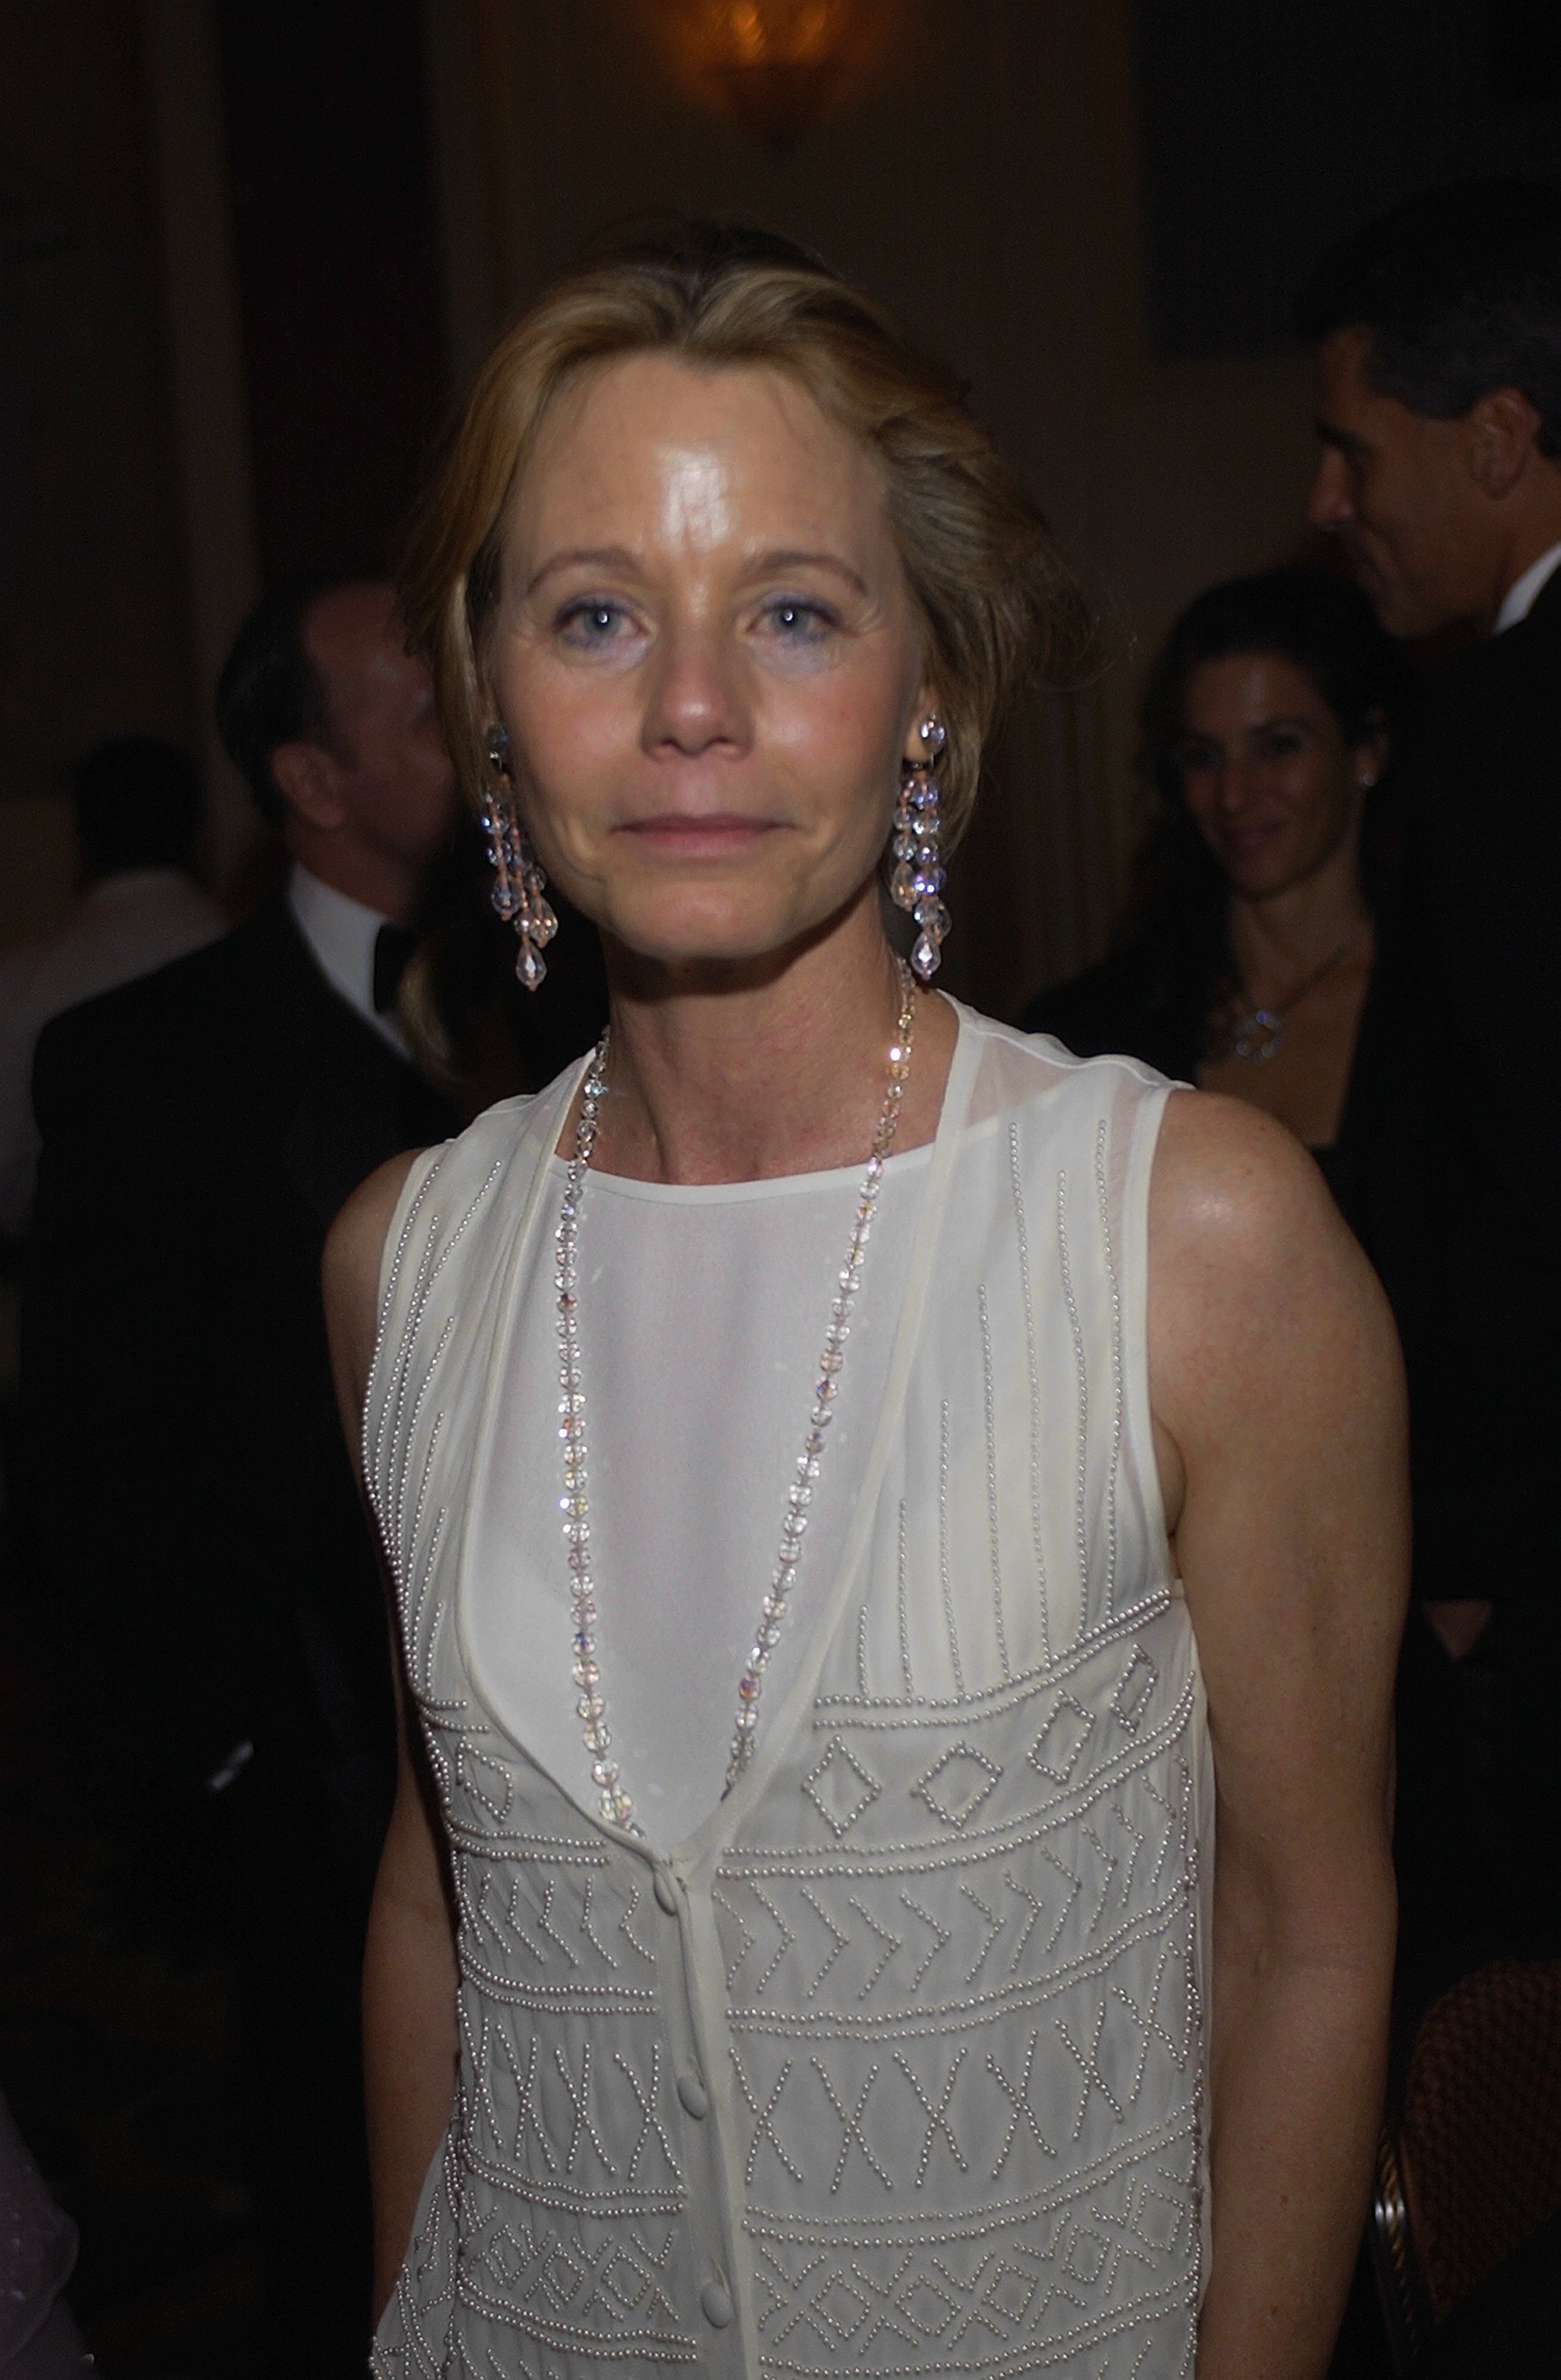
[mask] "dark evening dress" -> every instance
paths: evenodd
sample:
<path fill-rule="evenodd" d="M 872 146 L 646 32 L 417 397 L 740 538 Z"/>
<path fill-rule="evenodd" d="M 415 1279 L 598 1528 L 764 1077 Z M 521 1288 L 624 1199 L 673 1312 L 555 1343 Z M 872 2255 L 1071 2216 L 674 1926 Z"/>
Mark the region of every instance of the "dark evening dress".
<path fill-rule="evenodd" d="M 1145 941 L 1134 941 L 1078 977 L 1034 998 L 1023 1014 L 1024 1030 L 1052 1034 L 1078 1056 L 1121 1054 L 1138 1058 L 1179 1083 L 1195 1084 L 1208 1007 L 1208 988 L 1201 974 L 1175 973 Z M 1353 1070 L 1335 1142 L 1311 1151 L 1347 1221 L 1358 1231 L 1352 1158 L 1359 1101 Z"/>

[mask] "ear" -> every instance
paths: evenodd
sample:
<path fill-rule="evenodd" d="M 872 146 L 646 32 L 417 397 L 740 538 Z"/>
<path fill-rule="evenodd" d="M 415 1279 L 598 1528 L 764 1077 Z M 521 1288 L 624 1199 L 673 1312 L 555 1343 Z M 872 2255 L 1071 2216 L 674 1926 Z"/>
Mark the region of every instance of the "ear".
<path fill-rule="evenodd" d="M 348 811 L 340 788 L 341 765 L 321 747 L 301 738 L 277 745 L 271 756 L 271 771 L 285 807 L 304 823 L 322 832 L 337 831 L 347 823 Z"/>
<path fill-rule="evenodd" d="M 1498 502 L 1509 495 L 1528 467 L 1531 454 L 1536 449 L 1542 417 L 1531 400 L 1516 387 L 1493 391 L 1476 401 L 1466 419 L 1469 434 L 1468 456 L 1470 472 L 1482 492 L 1490 500 Z"/>
<path fill-rule="evenodd" d="M 1385 721 L 1373 722 L 1351 748 L 1351 758 L 1358 783 L 1362 791 L 1369 791 L 1379 780 L 1386 765 L 1391 747 L 1391 738 Z"/>

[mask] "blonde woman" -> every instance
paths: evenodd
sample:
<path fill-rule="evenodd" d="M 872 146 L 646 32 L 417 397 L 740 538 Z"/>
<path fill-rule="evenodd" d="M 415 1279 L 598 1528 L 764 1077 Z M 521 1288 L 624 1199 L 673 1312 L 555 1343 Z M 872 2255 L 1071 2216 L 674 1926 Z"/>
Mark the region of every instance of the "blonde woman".
<path fill-rule="evenodd" d="M 586 268 L 551 289 L 491 357 L 413 541 L 404 595 L 533 978 L 545 960 L 550 879 L 600 927 L 611 983 L 611 1030 L 589 1062 L 367 1184 L 337 1226 L 326 1278 L 343 1393 L 392 1573 L 407 1719 L 404 1776 L 371 1925 L 366 2000 L 381 2290 L 377 2373 L 1012 2375 L 1044 2367 L 1156 2380 L 1320 2374 L 1359 2233 L 1376 2117 L 1394 1920 L 1386 1816 L 1389 1685 L 1404 1582 L 1398 1357 L 1377 1292 L 1302 1154 L 1265 1117 L 997 1026 L 926 988 L 948 922 L 941 879 L 998 698 L 1070 610 L 1044 526 L 940 372 L 911 354 L 876 305 L 781 242 L 698 230 Z M 913 925 L 915 973 L 895 958 L 879 906 L 884 868 Z"/>

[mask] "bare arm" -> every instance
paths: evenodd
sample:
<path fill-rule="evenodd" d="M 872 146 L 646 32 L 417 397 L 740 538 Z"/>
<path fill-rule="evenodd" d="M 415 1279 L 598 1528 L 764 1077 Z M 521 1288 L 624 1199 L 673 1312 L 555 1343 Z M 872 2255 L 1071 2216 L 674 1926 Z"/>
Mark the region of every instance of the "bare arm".
<path fill-rule="evenodd" d="M 393 1609 L 391 1633 L 397 1710 L 398 1780 L 393 1814 L 377 1876 L 368 1930 L 363 1992 L 366 2095 L 374 2215 L 374 2319 L 383 2312 L 406 2250 L 421 2184 L 449 2120 L 457 2051 L 453 1927 L 423 1769 L 404 1689 L 398 1633 Z M 380 1257 L 392 1213 L 413 1159 L 405 1156 L 378 1171 L 349 1201 L 330 1234 L 324 1259 L 325 1302 L 340 1404 L 350 1448 L 358 1461 L 362 1404 L 372 1355 Z"/>
<path fill-rule="evenodd" d="M 1282 1129 L 1233 1102 L 1178 1095 L 1167 1111 L 1151 1194 L 1151 1379 L 1162 1478 L 1207 1689 L 1217 1791 L 1210 2080 L 1214 2257 L 1200 2333 L 1198 2380 L 1316 2380 L 1325 2371 L 1360 2235 L 1380 2112 L 1395 1929 L 1390 1828 L 1392 1679 L 1406 1594 L 1408 1539 L 1404 1402 L 1397 1341 L 1380 1289 L 1304 1154 Z"/>

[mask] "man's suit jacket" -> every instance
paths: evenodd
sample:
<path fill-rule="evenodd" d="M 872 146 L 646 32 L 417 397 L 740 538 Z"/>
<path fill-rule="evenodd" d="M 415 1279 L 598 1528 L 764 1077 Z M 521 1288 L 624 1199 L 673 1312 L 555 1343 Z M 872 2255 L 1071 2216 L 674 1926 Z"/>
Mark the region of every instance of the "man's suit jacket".
<path fill-rule="evenodd" d="M 145 1758 L 184 1786 L 210 1778 L 240 1742 L 255 1745 L 255 1768 L 309 1775 L 324 1786 L 324 1815 L 354 1835 L 373 1825 L 390 1745 L 385 1618 L 333 1398 L 319 1285 L 322 1243 L 335 1212 L 369 1171 L 400 1149 L 446 1136 L 454 1121 L 403 1060 L 327 986 L 281 898 L 219 943 L 62 1016 L 41 1038 L 33 1085 L 43 1150 L 23 1315 L 23 1434 L 31 1526 L 52 1577 Z"/>
<path fill-rule="evenodd" d="M 1561 1590 L 1552 1485 L 1561 1453 L 1561 1014 L 1556 978 L 1561 923 L 1561 573 L 1551 577 L 1527 618 L 1439 672 L 1401 747 L 1409 814 L 1398 898 L 1389 906 L 1361 1035 L 1356 1089 L 1360 1229 L 1394 1305 L 1408 1360 L 1413 1431 L 1417 1590 L 1424 1596 L 1496 1597 Z"/>

